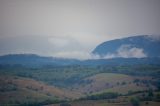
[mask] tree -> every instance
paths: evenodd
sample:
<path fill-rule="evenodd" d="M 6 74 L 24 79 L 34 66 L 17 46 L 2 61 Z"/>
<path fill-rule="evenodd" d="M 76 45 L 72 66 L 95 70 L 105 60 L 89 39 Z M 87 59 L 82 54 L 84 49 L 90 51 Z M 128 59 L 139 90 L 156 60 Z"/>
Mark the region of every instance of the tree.
<path fill-rule="evenodd" d="M 149 97 L 153 97 L 154 96 L 153 91 L 152 89 L 149 89 L 148 94 Z"/>

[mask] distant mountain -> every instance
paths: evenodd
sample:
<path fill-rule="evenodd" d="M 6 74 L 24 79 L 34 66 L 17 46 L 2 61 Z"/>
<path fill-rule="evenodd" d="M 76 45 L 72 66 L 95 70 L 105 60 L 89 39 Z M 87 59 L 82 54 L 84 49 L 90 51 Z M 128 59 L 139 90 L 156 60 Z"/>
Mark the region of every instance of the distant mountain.
<path fill-rule="evenodd" d="M 137 36 L 119 39 L 108 41 L 105 42 L 97 46 L 91 54 L 98 55 L 102 58 L 98 59 L 83 60 L 70 59 L 58 58 L 52 57 L 48 57 L 40 56 L 33 54 L 12 54 L 8 55 L 0 56 L 0 64 L 1 66 L 6 65 L 20 65 L 30 67 L 41 67 L 48 66 L 46 67 L 73 65 L 86 65 L 90 66 L 101 65 L 125 65 L 144 64 L 156 64 L 160 65 L 160 36 L 154 36 L 144 35 L 140 35 L 142 36 Z"/>
<path fill-rule="evenodd" d="M 13 66 L 13 65 L 16 66 L 35 67 L 50 67 L 65 66 L 76 65 L 89 66 L 106 65 L 113 65 L 111 66 L 118 65 L 132 65 L 149 64 L 160 65 L 160 58 L 153 58 L 155 57 L 147 58 L 121 58 L 103 59 L 94 59 L 84 60 L 68 59 L 58 58 L 50 57 L 46 57 L 40 56 L 33 54 L 11 54 L 13 55 L 8 55 L 0 56 L 0 67 L 3 66 L 7 67 L 6 66 L 6 65 Z"/>
<path fill-rule="evenodd" d="M 129 58 L 136 58 L 153 57 L 160 57 L 160 36 L 142 35 L 138 36 L 135 36 L 126 38 L 118 39 L 113 40 L 104 42 L 96 47 L 93 51 L 92 53 L 98 55 L 103 58 L 112 58 L 116 57 Z"/>
<path fill-rule="evenodd" d="M 12 54 L 8 55 L 0 56 L 0 64 L 3 65 L 20 65 L 34 67 L 49 66 L 65 65 L 73 64 L 77 62 L 79 60 L 71 59 L 66 59 L 60 58 L 48 57 L 40 56 L 33 54 Z"/>

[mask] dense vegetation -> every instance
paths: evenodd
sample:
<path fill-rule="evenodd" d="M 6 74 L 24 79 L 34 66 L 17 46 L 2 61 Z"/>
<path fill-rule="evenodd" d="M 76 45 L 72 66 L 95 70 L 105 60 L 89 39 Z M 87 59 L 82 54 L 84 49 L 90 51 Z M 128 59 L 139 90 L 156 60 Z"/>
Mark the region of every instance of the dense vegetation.
<path fill-rule="evenodd" d="M 81 98 L 81 100 L 96 100 L 109 99 L 114 99 L 118 97 L 119 96 L 118 93 L 110 92 L 106 92 L 98 94 L 93 94 L 88 96 L 84 98 Z"/>

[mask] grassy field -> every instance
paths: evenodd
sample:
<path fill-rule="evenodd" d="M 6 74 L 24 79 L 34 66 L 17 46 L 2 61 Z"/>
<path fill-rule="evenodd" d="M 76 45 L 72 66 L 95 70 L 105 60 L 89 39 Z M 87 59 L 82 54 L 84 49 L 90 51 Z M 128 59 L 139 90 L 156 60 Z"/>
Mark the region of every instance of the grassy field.
<path fill-rule="evenodd" d="M 33 79 L 25 78 L 14 76 L 4 75 L 3 77 L 1 74 L 0 79 L 0 104 L 20 103 L 27 102 L 25 103 L 38 102 L 46 101 L 48 100 L 52 101 L 60 99 L 64 99 L 78 97 L 78 94 L 72 92 L 66 89 L 62 89 L 49 85 L 48 85 L 43 82 L 37 81 Z"/>
<path fill-rule="evenodd" d="M 87 81 L 90 83 L 85 83 L 80 85 L 76 85 L 77 91 L 78 92 L 86 93 L 87 92 L 93 93 L 102 92 L 116 92 L 122 94 L 126 94 L 130 91 L 142 91 L 150 89 L 150 88 L 155 89 L 157 88 L 152 85 L 146 86 L 148 85 L 138 82 L 136 83 L 133 81 L 138 80 L 142 80 L 148 81 L 153 79 L 150 77 L 143 77 L 143 79 L 141 77 L 137 77 L 123 74 L 111 73 L 101 73 L 99 74 L 98 74 L 88 77 L 84 79 L 84 82 L 88 82 Z"/>
<path fill-rule="evenodd" d="M 130 105 L 129 100 L 124 100 L 113 103 L 111 102 L 105 102 L 109 100 L 105 100 L 94 100 L 84 100 L 73 102 L 71 102 L 72 100 L 76 100 L 82 98 L 92 95 L 103 94 L 103 93 L 112 92 L 123 95 L 128 95 L 133 93 L 138 91 L 138 94 L 142 95 L 141 92 L 145 92 L 151 89 L 155 92 L 160 86 L 159 80 L 160 72 L 160 68 L 154 67 L 149 66 L 149 69 L 144 67 L 136 66 L 136 72 L 132 69 L 133 67 L 128 66 L 124 67 L 120 66 L 116 67 L 93 67 L 71 66 L 60 67 L 42 68 L 31 68 L 12 66 L 6 67 L 0 67 L 0 104 L 9 105 L 13 105 L 13 104 L 26 106 L 24 105 L 31 106 L 53 104 L 66 101 L 69 101 L 70 104 L 74 106 L 81 106 L 83 103 L 83 106 L 112 106 L 126 106 Z M 150 100 L 152 102 L 148 104 L 158 104 Z M 123 99 L 121 95 L 119 100 Z M 141 104 L 144 105 L 142 100 Z M 145 70 L 147 70 L 147 75 L 145 71 Z M 118 100 L 113 100 L 116 101 Z"/>

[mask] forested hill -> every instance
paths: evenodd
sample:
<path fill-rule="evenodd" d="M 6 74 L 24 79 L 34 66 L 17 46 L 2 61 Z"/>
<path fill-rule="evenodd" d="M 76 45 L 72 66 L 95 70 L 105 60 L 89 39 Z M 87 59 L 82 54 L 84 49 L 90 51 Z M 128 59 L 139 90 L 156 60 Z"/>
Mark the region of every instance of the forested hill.
<path fill-rule="evenodd" d="M 94 49 L 92 53 L 97 55 L 101 55 L 99 56 L 109 58 L 120 57 L 128 58 L 132 57 L 134 58 L 149 57 L 160 57 L 160 36 L 154 35 L 142 35 L 138 36 L 135 36 L 124 38 L 112 40 L 104 42 L 99 45 Z"/>

